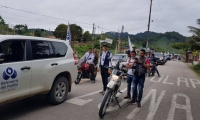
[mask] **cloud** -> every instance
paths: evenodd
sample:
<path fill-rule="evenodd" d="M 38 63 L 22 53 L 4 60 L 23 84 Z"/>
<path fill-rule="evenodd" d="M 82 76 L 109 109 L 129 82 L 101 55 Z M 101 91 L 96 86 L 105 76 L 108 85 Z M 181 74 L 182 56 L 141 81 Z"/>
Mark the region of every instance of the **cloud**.
<path fill-rule="evenodd" d="M 85 30 L 92 31 L 92 25 L 94 22 L 96 26 L 100 26 L 102 28 L 97 27 L 97 31 L 105 31 L 118 31 L 123 24 L 125 28 L 124 30 L 131 34 L 135 34 L 139 32 L 143 32 L 147 30 L 149 10 L 150 4 L 150 0 L 72 0 L 61 0 L 57 1 L 53 0 L 35 0 L 31 1 L 23 0 L 4 0 L 0 0 L 1 5 L 7 6 L 9 7 L 32 12 L 48 16 L 52 16 L 61 19 L 57 19 L 24 12 L 1 7 L 0 8 L 0 15 L 4 18 L 6 22 L 13 25 L 18 24 L 27 24 L 31 28 L 42 28 L 54 30 L 58 24 L 63 23 L 67 24 L 68 22 L 75 23 L 79 25 Z M 200 10 L 200 4 L 199 0 L 153 0 L 152 13 L 151 22 L 150 31 L 161 32 L 163 33 L 169 31 L 176 31 L 186 36 L 190 36 L 187 26 L 196 26 L 197 28 L 196 19 L 200 18 L 199 14 Z"/>

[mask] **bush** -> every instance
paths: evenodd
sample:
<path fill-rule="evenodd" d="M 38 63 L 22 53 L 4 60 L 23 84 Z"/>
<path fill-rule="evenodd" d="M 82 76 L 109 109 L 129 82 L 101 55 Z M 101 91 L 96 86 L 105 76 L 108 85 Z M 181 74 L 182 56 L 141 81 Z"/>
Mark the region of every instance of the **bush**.
<path fill-rule="evenodd" d="M 80 46 L 76 46 L 72 49 L 76 52 L 78 52 L 78 57 L 82 57 L 88 50 L 89 48 L 93 48 L 92 47 L 91 45 L 82 45 Z"/>
<path fill-rule="evenodd" d="M 198 72 L 200 75 L 200 63 L 196 64 L 198 65 L 194 65 L 194 70 Z"/>

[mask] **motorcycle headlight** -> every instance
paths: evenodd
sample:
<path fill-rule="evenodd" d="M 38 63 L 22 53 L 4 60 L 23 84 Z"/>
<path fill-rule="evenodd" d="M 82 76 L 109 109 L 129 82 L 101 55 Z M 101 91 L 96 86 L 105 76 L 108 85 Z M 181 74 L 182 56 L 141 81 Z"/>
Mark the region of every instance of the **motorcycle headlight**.
<path fill-rule="evenodd" d="M 119 77 L 120 76 L 114 75 L 112 75 L 112 80 L 116 82 L 118 81 Z"/>

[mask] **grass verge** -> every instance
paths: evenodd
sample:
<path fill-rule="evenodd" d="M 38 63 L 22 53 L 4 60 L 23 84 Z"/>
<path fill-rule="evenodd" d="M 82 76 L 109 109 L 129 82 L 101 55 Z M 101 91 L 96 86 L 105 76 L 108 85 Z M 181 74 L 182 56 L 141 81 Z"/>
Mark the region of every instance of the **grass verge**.
<path fill-rule="evenodd" d="M 189 65 L 190 68 L 196 73 L 200 76 L 200 67 L 199 69 L 200 64 L 196 64 L 198 65 Z"/>

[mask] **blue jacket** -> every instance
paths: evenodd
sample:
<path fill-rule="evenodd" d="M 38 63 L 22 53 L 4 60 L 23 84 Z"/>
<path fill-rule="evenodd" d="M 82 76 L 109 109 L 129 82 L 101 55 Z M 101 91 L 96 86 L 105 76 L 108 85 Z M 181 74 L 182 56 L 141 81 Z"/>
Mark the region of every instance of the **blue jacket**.
<path fill-rule="evenodd" d="M 107 66 L 108 67 L 109 66 L 110 58 L 110 54 L 112 54 L 108 51 L 107 51 L 104 62 L 104 65 L 103 66 Z M 101 64 L 102 54 L 101 52 L 100 59 L 99 67 L 101 67 L 102 65 Z"/>

